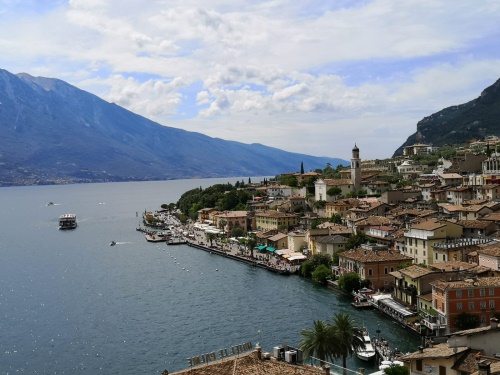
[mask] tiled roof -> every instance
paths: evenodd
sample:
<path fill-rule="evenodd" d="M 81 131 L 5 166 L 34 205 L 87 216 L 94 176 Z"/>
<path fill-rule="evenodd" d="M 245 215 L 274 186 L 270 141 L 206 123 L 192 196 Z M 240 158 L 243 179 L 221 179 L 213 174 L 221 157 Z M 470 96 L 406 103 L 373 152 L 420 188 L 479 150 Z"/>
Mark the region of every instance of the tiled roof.
<path fill-rule="evenodd" d="M 346 251 L 338 255 L 341 257 L 344 257 L 353 260 L 366 263 L 374 262 L 389 261 L 401 261 L 412 260 L 413 258 L 404 255 L 398 252 L 393 251 L 389 250 L 380 250 L 376 251 L 372 250 L 366 250 L 362 248 L 359 248 Z"/>
<path fill-rule="evenodd" d="M 432 302 L 432 293 L 428 293 L 426 294 L 422 294 L 419 296 L 419 300 L 420 299 L 424 300 L 428 302 Z"/>
<path fill-rule="evenodd" d="M 496 375 L 500 374 L 500 362 L 492 362 L 490 366 L 490 375 Z M 479 370 L 475 372 L 469 375 L 479 375 Z"/>
<path fill-rule="evenodd" d="M 328 186 L 332 186 L 349 185 L 353 185 L 353 181 L 350 179 L 324 179 L 325 184 Z"/>
<path fill-rule="evenodd" d="M 482 217 L 480 220 L 491 221 L 500 221 L 500 212 L 492 212 L 494 213 L 489 213 Z"/>
<path fill-rule="evenodd" d="M 275 242 L 275 241 L 279 241 L 279 240 L 287 237 L 287 234 L 279 233 L 273 236 L 268 238 L 268 240 Z"/>
<path fill-rule="evenodd" d="M 293 214 L 289 214 L 277 211 L 270 210 L 268 211 L 257 212 L 255 215 L 257 217 L 293 217 L 297 216 Z"/>
<path fill-rule="evenodd" d="M 274 359 L 268 360 L 261 360 L 257 359 L 255 353 L 250 353 L 231 357 L 204 365 L 173 373 L 170 375 L 255 375 L 259 374 L 278 375 L 319 375 L 325 373 L 320 368 L 306 365 L 295 365 L 282 361 L 278 361 Z"/>
<path fill-rule="evenodd" d="M 477 251 L 478 254 L 483 254 L 496 257 L 500 257 L 500 243 L 496 243 L 496 244 L 488 246 L 480 246 L 480 247 Z"/>
<path fill-rule="evenodd" d="M 484 229 L 489 228 L 487 227 L 491 225 L 491 223 L 487 221 L 471 220 L 460 220 L 455 223 L 465 228 L 476 229 Z"/>
<path fill-rule="evenodd" d="M 435 272 L 431 270 L 417 265 L 412 265 L 408 267 L 400 270 L 401 274 L 406 275 L 414 279 Z"/>
<path fill-rule="evenodd" d="M 480 287 L 500 287 L 500 277 L 489 277 L 481 278 L 477 280 L 449 281 L 449 282 L 441 280 L 439 281 L 433 282 L 430 284 L 439 288 L 444 289 L 458 289 Z"/>
<path fill-rule="evenodd" d="M 326 236 L 318 237 L 316 240 L 317 243 L 328 244 L 343 244 L 347 242 L 347 240 L 345 237 L 338 235 L 329 235 L 331 236 Z"/>
<path fill-rule="evenodd" d="M 388 218 L 381 216 L 370 216 L 366 218 L 362 218 L 357 221 L 355 221 L 355 226 L 374 226 L 389 225 L 395 223 L 394 221 Z"/>
<path fill-rule="evenodd" d="M 460 372 L 470 374 L 478 370 L 477 361 L 477 354 L 481 352 L 477 350 L 471 350 L 467 353 L 455 363 L 451 368 Z"/>
<path fill-rule="evenodd" d="M 410 230 L 411 229 L 426 230 L 430 231 L 435 230 L 441 228 L 445 226 L 445 224 L 434 219 L 430 219 L 411 226 Z"/>
<path fill-rule="evenodd" d="M 446 261 L 442 262 L 437 262 L 430 265 L 428 266 L 432 269 L 443 271 L 464 270 L 470 269 L 475 267 L 478 265 L 474 264 L 460 261 Z"/>
<path fill-rule="evenodd" d="M 468 347 L 464 347 L 450 348 L 447 343 L 441 343 L 443 344 L 434 345 L 431 347 L 424 348 L 422 353 L 418 351 L 400 357 L 400 359 L 404 361 L 411 360 L 431 358 L 442 358 L 451 357 L 457 354 L 462 353 L 468 350 Z"/>

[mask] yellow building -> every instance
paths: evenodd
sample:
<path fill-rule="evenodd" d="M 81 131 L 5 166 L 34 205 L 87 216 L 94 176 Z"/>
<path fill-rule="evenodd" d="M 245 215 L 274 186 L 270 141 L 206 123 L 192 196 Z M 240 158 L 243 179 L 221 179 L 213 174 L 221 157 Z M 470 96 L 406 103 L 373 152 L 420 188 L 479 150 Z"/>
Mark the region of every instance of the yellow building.
<path fill-rule="evenodd" d="M 403 251 L 404 254 L 413 258 L 413 263 L 427 265 L 433 263 L 435 258 L 434 253 L 434 246 L 445 241 L 450 238 L 457 238 L 462 236 L 463 232 L 463 227 L 455 223 L 448 221 L 441 221 L 437 219 L 430 219 L 414 225 L 406 232 L 404 233 L 405 241 L 405 245 Z"/>
<path fill-rule="evenodd" d="M 262 211 L 255 213 L 255 229 L 262 231 L 275 230 L 288 230 L 298 225 L 298 217 L 294 214 L 280 212 L 274 211 Z"/>

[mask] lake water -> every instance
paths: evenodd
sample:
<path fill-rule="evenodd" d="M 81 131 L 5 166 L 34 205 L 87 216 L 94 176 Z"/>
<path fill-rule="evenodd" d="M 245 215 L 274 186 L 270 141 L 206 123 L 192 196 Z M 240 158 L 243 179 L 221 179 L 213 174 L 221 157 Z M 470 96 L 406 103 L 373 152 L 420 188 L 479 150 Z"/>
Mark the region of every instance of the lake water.
<path fill-rule="evenodd" d="M 0 188 L 0 374 L 156 374 L 166 369 L 171 372 L 186 368 L 188 358 L 246 342 L 260 342 L 264 350 L 271 351 L 274 346 L 287 342 L 291 345 L 299 345 L 301 330 L 312 325 L 313 320 L 328 319 L 336 312 L 348 312 L 360 323 L 368 327 L 373 335 L 378 327 L 383 337 L 403 351 L 417 350 L 419 339 L 376 311 L 357 311 L 350 306 L 350 300 L 330 290 L 296 276 L 281 276 L 183 245 L 169 246 L 147 243 L 142 233 L 136 231 L 143 210 L 158 210 L 161 204 L 176 202 L 183 192 L 200 186 L 205 188 L 214 184 L 241 181 L 241 179 L 217 179 Z M 70 231 L 58 231 L 58 217 L 64 213 L 77 213 L 78 228 Z M 352 357 L 347 364 L 352 369 L 364 367 L 370 372 L 376 369 Z M 118 242 L 116 246 L 108 246 L 111 240 Z"/>

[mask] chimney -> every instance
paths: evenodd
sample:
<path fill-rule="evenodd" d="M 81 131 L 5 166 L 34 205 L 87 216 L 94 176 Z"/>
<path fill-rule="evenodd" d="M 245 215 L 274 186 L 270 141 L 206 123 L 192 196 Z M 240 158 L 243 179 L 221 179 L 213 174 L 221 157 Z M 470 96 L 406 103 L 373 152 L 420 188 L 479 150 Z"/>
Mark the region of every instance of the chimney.
<path fill-rule="evenodd" d="M 491 362 L 482 360 L 478 363 L 479 375 L 490 375 L 491 373 L 490 366 Z"/>
<path fill-rule="evenodd" d="M 330 375 L 330 367 L 329 365 L 325 365 L 323 366 L 324 374 L 325 375 Z"/>
<path fill-rule="evenodd" d="M 498 327 L 498 319 L 494 317 L 490 319 L 490 329 L 497 329 Z"/>
<path fill-rule="evenodd" d="M 258 360 L 262 360 L 262 350 L 259 344 L 256 344 L 255 348 L 256 352 L 256 356 Z"/>
<path fill-rule="evenodd" d="M 420 353 L 423 353 L 424 349 L 424 347 L 423 346 L 419 346 L 418 348 Z"/>

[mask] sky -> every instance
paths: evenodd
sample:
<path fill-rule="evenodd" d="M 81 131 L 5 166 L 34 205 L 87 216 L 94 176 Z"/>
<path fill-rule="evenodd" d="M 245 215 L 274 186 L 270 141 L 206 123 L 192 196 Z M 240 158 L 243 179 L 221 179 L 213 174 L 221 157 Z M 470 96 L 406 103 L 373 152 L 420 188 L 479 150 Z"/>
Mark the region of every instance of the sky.
<path fill-rule="evenodd" d="M 268 0 L 181 0 L 0 0 L 0 67 L 11 72 L 58 78 L 163 125 L 243 143 L 258 143 L 296 153 L 350 159 L 353 146 L 358 145 L 362 160 L 387 158 L 415 132 L 418 121 L 444 108 L 470 101 L 500 78 L 500 1 L 496 0 Z"/>

